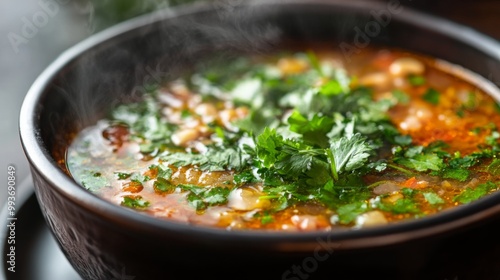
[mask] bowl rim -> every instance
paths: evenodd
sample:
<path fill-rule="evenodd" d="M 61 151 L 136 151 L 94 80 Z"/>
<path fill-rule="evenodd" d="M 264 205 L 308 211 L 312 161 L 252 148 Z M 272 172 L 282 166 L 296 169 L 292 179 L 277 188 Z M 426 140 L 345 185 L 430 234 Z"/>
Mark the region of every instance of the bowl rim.
<path fill-rule="evenodd" d="M 192 4 L 188 4 L 155 12 L 130 19 L 92 35 L 65 51 L 44 70 L 33 83 L 22 103 L 19 121 L 19 133 L 23 149 L 32 169 L 51 185 L 61 196 L 89 212 L 118 225 L 154 234 L 163 231 L 175 232 L 188 237 L 197 237 L 202 236 L 208 241 L 227 241 L 229 236 L 235 243 L 251 239 L 253 245 L 260 243 L 317 243 L 319 239 L 326 240 L 332 245 L 344 249 L 362 248 L 389 245 L 445 233 L 493 217 L 500 212 L 500 192 L 488 196 L 478 201 L 424 218 L 370 228 L 310 232 L 228 231 L 224 229 L 190 225 L 168 220 L 163 220 L 131 210 L 104 200 L 84 189 L 62 171 L 53 160 L 49 152 L 42 146 L 43 142 L 37 127 L 38 115 L 42 110 L 38 102 L 44 94 L 45 90 L 62 70 L 86 52 L 126 34 L 136 32 L 156 22 L 174 20 L 181 17 L 208 11 L 216 12 L 214 6 L 202 1 Z M 473 47 L 500 62 L 500 43 L 486 35 L 466 26 L 438 17 L 415 10 L 405 6 L 401 13 L 394 15 L 393 19 L 421 27 L 433 30 Z M 370 1 L 310 0 L 306 1 L 292 0 L 243 1 L 243 6 L 282 5 L 293 8 L 303 5 L 317 6 L 325 5 L 364 12 L 384 7 L 387 3 Z"/>

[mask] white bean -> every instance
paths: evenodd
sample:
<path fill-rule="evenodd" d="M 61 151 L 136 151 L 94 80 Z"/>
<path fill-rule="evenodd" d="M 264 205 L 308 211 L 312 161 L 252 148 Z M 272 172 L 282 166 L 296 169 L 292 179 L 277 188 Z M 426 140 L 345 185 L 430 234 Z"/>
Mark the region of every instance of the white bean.
<path fill-rule="evenodd" d="M 207 103 L 203 103 L 198 105 L 194 108 L 194 112 L 202 117 L 204 123 L 209 123 L 213 121 L 217 118 L 217 112 L 218 114 L 216 107 L 212 104 Z"/>
<path fill-rule="evenodd" d="M 308 66 L 306 62 L 302 60 L 293 58 L 283 58 L 278 61 L 277 66 L 284 75 L 293 74 L 295 74 L 303 72 Z"/>
<path fill-rule="evenodd" d="M 356 219 L 356 226 L 359 227 L 367 227 L 381 225 L 389 223 L 381 211 L 370 211 L 358 216 Z"/>
<path fill-rule="evenodd" d="M 300 230 L 306 231 L 313 230 L 317 229 L 318 220 L 318 216 L 306 215 L 295 215 L 291 217 L 291 219 L 292 223 Z"/>
<path fill-rule="evenodd" d="M 232 191 L 231 192 L 228 197 L 228 207 L 237 210 L 250 210 L 266 208 L 270 205 L 269 201 L 265 199 L 259 199 L 264 194 L 255 188 L 251 187 L 246 188 L 239 188 Z"/>
<path fill-rule="evenodd" d="M 185 129 L 179 130 L 174 133 L 171 137 L 173 143 L 178 146 L 184 146 L 190 142 L 197 139 L 200 135 L 200 133 L 198 129 L 191 128 L 187 128 Z"/>
<path fill-rule="evenodd" d="M 363 76 L 359 79 L 359 83 L 366 86 L 384 86 L 388 85 L 389 81 L 390 81 L 388 76 L 386 73 L 380 72 L 375 72 L 373 73 L 367 74 Z"/>
<path fill-rule="evenodd" d="M 419 130 L 422 126 L 420 119 L 415 116 L 408 116 L 405 120 L 400 123 L 399 126 L 402 130 L 408 131 L 412 131 Z"/>
<path fill-rule="evenodd" d="M 392 75 L 397 76 L 405 76 L 411 74 L 419 75 L 424 73 L 425 69 L 425 67 L 423 63 L 416 59 L 409 57 L 404 57 L 402 58 L 396 59 L 389 67 L 389 71 Z"/>

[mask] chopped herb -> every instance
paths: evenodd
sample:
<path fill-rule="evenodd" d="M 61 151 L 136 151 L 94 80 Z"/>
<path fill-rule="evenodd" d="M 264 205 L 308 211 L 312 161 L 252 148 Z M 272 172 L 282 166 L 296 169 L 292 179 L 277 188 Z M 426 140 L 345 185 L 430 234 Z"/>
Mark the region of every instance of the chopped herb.
<path fill-rule="evenodd" d="M 444 167 L 443 160 L 433 153 L 427 154 L 416 154 L 409 157 L 400 157 L 395 159 L 396 162 L 408 168 L 421 172 L 432 170 L 435 171 L 439 171 Z"/>
<path fill-rule="evenodd" d="M 498 183 L 488 182 L 486 183 L 481 184 L 474 188 L 469 187 L 464 190 L 463 192 L 458 195 L 454 197 L 453 201 L 459 202 L 463 204 L 467 204 L 476 200 L 486 195 L 493 190 L 498 188 Z"/>
<path fill-rule="evenodd" d="M 440 93 L 434 89 L 431 88 L 427 90 L 427 91 L 422 97 L 423 100 L 433 105 L 437 105 L 439 103 L 440 97 Z"/>
<path fill-rule="evenodd" d="M 231 147 L 225 148 L 212 147 L 205 153 L 184 153 L 186 152 L 173 153 L 162 156 L 162 160 L 178 167 L 183 166 L 195 166 L 204 171 L 210 171 L 237 170 L 241 170 L 248 165 L 249 156 L 240 149 Z"/>
<path fill-rule="evenodd" d="M 420 214 L 421 212 L 416 201 L 412 199 L 408 198 L 402 198 L 397 200 L 393 203 L 387 202 L 380 202 L 376 205 L 380 210 L 391 212 L 395 214 Z"/>
<path fill-rule="evenodd" d="M 368 204 L 363 201 L 359 201 L 361 202 L 357 202 L 343 205 L 339 207 L 336 211 L 338 215 L 339 219 L 340 224 L 348 224 L 354 221 L 355 220 L 357 216 L 366 212 L 369 210 Z"/>
<path fill-rule="evenodd" d="M 96 146 L 87 138 L 77 147 L 73 161 L 67 163 L 71 170 L 77 164 L 83 166 L 75 176 L 87 188 L 93 191 L 111 185 L 106 181 L 110 176 L 116 180 L 128 180 L 119 183 L 122 192 L 138 193 L 153 186 L 153 191 L 160 195 L 183 192 L 189 205 L 201 213 L 209 207 L 227 203 L 230 191 L 242 187 L 255 187 L 260 193 L 259 199 L 266 201 L 266 210 L 258 209 L 245 217 L 260 225 L 277 222 L 273 215 L 282 210 L 300 209 L 303 205 L 316 204 L 329 214 L 334 213 L 331 220 L 343 225 L 352 225 L 360 215 L 372 210 L 385 211 L 403 217 L 418 217 L 426 213 L 446 208 L 455 202 L 465 204 L 484 196 L 498 187 L 498 183 L 486 183 L 467 188 L 450 201 L 448 194 L 435 191 L 440 182 L 455 185 L 488 173 L 488 181 L 500 175 L 500 160 L 496 158 L 500 151 L 500 135 L 494 123 L 485 127 L 481 121 L 477 123 L 470 136 L 478 141 L 485 139 L 475 150 L 463 156 L 443 141 L 427 142 L 413 132 L 403 135 L 392 113 L 401 110 L 410 113 L 417 94 L 424 92 L 419 98 L 432 105 L 449 104 L 448 96 L 429 86 L 425 75 L 410 75 L 405 78 L 411 86 L 420 88 L 392 88 L 389 98 L 379 98 L 379 93 L 368 87 L 358 85 L 361 79 L 349 77 L 344 69 L 339 69 L 328 60 L 320 60 L 315 52 L 297 53 L 291 61 L 259 64 L 249 58 L 229 59 L 219 58 L 218 64 L 203 62 L 195 66 L 197 72 L 162 86 L 183 106 L 168 108 L 181 118 L 171 123 L 158 85 L 139 102 L 120 105 L 111 112 L 109 123 L 126 127 L 126 140 L 139 147 L 141 164 L 132 166 L 130 172 L 99 173 L 92 169 L 95 164 L 109 164 L 118 160 L 120 169 L 133 161 L 124 155 L 131 152 L 113 146 L 113 160 L 100 158 L 85 162 L 89 156 L 80 151 L 91 152 Z M 208 177 L 222 175 L 212 185 L 204 186 L 172 183 L 173 170 L 187 166 Z M 475 111 L 484 99 L 472 91 L 458 103 L 453 100 L 451 109 L 466 122 L 483 111 Z M 186 146 L 172 143 L 172 135 L 191 122 L 200 125 L 200 138 Z M 229 114 L 227 118 L 223 114 L 211 121 L 193 111 L 198 102 L 208 103 Z M 121 205 L 142 210 L 151 204 L 138 196 L 124 196 Z M 176 86 L 201 97 L 195 100 L 186 100 Z M 438 116 L 440 107 L 434 107 L 432 120 Z M 374 195 L 381 190 L 384 194 L 386 186 L 393 194 Z M 440 139 L 440 132 L 436 132 L 435 139 Z M 149 169 L 144 170 L 144 164 L 149 164 Z M 429 122 L 430 132 L 433 124 Z"/>
<path fill-rule="evenodd" d="M 425 84 L 426 82 L 426 81 L 425 77 L 417 75 L 409 75 L 408 78 L 409 83 L 414 86 L 420 86 Z"/>
<path fill-rule="evenodd" d="M 362 167 L 370 155 L 372 149 L 366 141 L 366 138 L 360 134 L 354 134 L 332 140 L 329 149 L 327 149 L 327 154 L 331 165 L 331 169 L 334 179 L 338 181 L 338 174 L 355 170 L 356 169 Z"/>
<path fill-rule="evenodd" d="M 151 178 L 142 174 L 135 172 L 131 174 L 130 179 L 131 181 L 144 182 L 149 181 Z"/>
<path fill-rule="evenodd" d="M 181 111 L 181 118 L 184 118 L 182 119 L 188 118 L 192 116 L 192 113 L 188 110 L 185 109 Z"/>
<path fill-rule="evenodd" d="M 264 211 L 262 212 L 258 212 L 253 215 L 254 218 L 259 219 L 262 225 L 270 224 L 270 223 L 274 222 L 273 213 L 269 213 L 268 211 Z"/>
<path fill-rule="evenodd" d="M 182 184 L 177 186 L 185 191 L 188 191 L 189 193 L 187 197 L 189 204 L 193 207 L 198 211 L 203 210 L 210 206 L 221 205 L 227 202 L 227 198 L 230 192 L 230 189 L 223 187 L 202 187 L 194 185 L 186 185 Z"/>
<path fill-rule="evenodd" d="M 448 179 L 454 179 L 462 182 L 467 180 L 470 174 L 470 171 L 467 169 L 457 168 L 459 169 L 452 169 L 446 168 L 448 169 L 444 169 L 444 170 L 442 173 L 443 178 Z"/>
<path fill-rule="evenodd" d="M 241 172 L 234 175 L 233 179 L 235 184 L 242 184 L 249 183 L 253 183 L 258 181 L 254 174 L 253 174 L 252 170 L 248 170 Z"/>
<path fill-rule="evenodd" d="M 273 216 L 268 214 L 269 215 L 265 215 L 261 217 L 261 222 L 263 225 L 272 223 L 273 221 L 274 223 L 274 219 Z"/>
<path fill-rule="evenodd" d="M 495 159 L 488 165 L 487 169 L 487 173 L 488 172 L 493 175 L 498 176 L 500 176 L 500 159 Z"/>
<path fill-rule="evenodd" d="M 413 140 L 412 140 L 411 136 L 407 135 L 396 135 L 394 138 L 394 142 L 399 145 L 403 146 L 407 146 L 411 144 Z"/>
<path fill-rule="evenodd" d="M 103 187 L 110 185 L 109 184 L 108 180 L 103 176 L 94 176 L 97 172 L 85 170 L 81 170 L 79 174 L 81 180 L 81 184 L 87 189 L 91 191 L 96 191 L 102 188 Z"/>
<path fill-rule="evenodd" d="M 343 93 L 343 89 L 339 81 L 335 80 L 330 80 L 330 81 L 320 87 L 320 93 L 325 96 L 337 95 Z"/>
<path fill-rule="evenodd" d="M 160 177 L 159 177 L 154 181 L 153 186 L 153 187 L 156 193 L 162 194 L 166 194 L 174 192 L 176 187 L 169 181 L 167 179 Z"/>
<path fill-rule="evenodd" d="M 406 93 L 400 90 L 394 90 L 393 89 L 392 94 L 396 99 L 398 103 L 403 104 L 408 104 L 410 100 L 410 96 Z"/>
<path fill-rule="evenodd" d="M 116 172 L 115 173 L 117 176 L 119 180 L 123 180 L 128 179 L 131 175 L 130 173 Z"/>
<path fill-rule="evenodd" d="M 485 128 L 477 127 L 472 129 L 471 128 L 471 132 L 477 135 L 479 135 L 484 129 Z"/>
<path fill-rule="evenodd" d="M 309 143 L 323 147 L 328 146 L 328 138 L 326 134 L 331 130 L 334 124 L 334 120 L 332 118 L 325 116 L 320 116 L 316 113 L 310 120 L 302 115 L 298 111 L 294 111 L 290 117 L 288 118 L 288 122 L 290 126 L 290 130 L 297 133 L 301 134 L 304 140 Z"/>
<path fill-rule="evenodd" d="M 168 180 L 171 178 L 173 171 L 169 168 L 162 165 L 158 165 L 154 164 L 150 166 L 149 165 L 149 170 L 150 170 L 152 174 L 148 177 L 157 178 L 163 178 L 167 180 Z"/>
<path fill-rule="evenodd" d="M 440 197 L 440 196 L 435 193 L 431 192 L 424 192 L 423 195 L 427 202 L 432 205 L 442 204 L 446 202 Z"/>
<path fill-rule="evenodd" d="M 124 196 L 121 205 L 131 208 L 138 209 L 143 209 L 149 206 L 151 204 L 147 201 L 143 200 L 141 196 Z"/>

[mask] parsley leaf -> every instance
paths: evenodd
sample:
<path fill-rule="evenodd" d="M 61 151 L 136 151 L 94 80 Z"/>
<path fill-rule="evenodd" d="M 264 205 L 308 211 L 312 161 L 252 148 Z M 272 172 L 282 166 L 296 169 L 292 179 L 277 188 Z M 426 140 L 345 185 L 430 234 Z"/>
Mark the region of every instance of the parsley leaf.
<path fill-rule="evenodd" d="M 249 155 L 245 153 L 239 148 L 228 147 L 226 148 L 213 146 L 215 147 L 210 147 L 206 153 L 193 153 L 181 152 L 168 154 L 161 157 L 162 160 L 177 167 L 184 166 L 195 166 L 201 170 L 206 171 L 242 170 L 244 168 L 248 165 Z"/>
<path fill-rule="evenodd" d="M 500 159 L 495 159 L 488 165 L 487 170 L 487 171 L 493 175 L 498 176 L 500 175 Z"/>
<path fill-rule="evenodd" d="M 406 213 L 414 214 L 418 214 L 422 211 L 418 208 L 418 204 L 413 199 L 407 198 L 402 198 L 397 200 L 393 203 L 385 202 L 378 202 L 377 207 L 381 210 L 394 213 L 397 214 L 408 214 Z"/>
<path fill-rule="evenodd" d="M 130 173 L 116 172 L 115 173 L 117 176 L 119 180 L 123 180 L 128 179 L 131 175 Z"/>
<path fill-rule="evenodd" d="M 489 182 L 481 184 L 474 188 L 469 187 L 467 188 L 458 195 L 453 198 L 453 201 L 462 203 L 463 204 L 467 204 L 476 200 L 486 195 L 491 191 L 498 188 L 498 183 Z"/>
<path fill-rule="evenodd" d="M 423 100 L 433 105 L 437 105 L 439 103 L 440 97 L 440 93 L 434 89 L 431 88 L 427 90 L 427 91 L 422 97 Z"/>
<path fill-rule="evenodd" d="M 298 133 L 302 135 L 304 141 L 322 147 L 328 146 L 328 138 L 326 135 L 332 128 L 334 124 L 334 120 L 330 117 L 324 116 L 320 116 L 319 114 L 315 114 L 311 119 L 306 118 L 297 111 L 293 111 L 291 115 L 287 120 L 290 126 L 290 130 L 294 132 Z"/>
<path fill-rule="evenodd" d="M 428 203 L 432 205 L 442 204 L 446 202 L 437 194 L 433 192 L 426 192 L 422 194 Z"/>
<path fill-rule="evenodd" d="M 142 209 L 147 207 L 151 204 L 147 201 L 143 200 L 141 196 L 124 196 L 121 205 L 131 208 L 138 209 Z"/>
<path fill-rule="evenodd" d="M 326 150 L 329 161 L 331 165 L 331 169 L 334 179 L 338 181 L 338 175 L 344 172 L 352 171 L 364 165 L 370 154 L 372 148 L 367 142 L 365 137 L 358 133 L 345 136 L 331 140 L 330 147 Z"/>
<path fill-rule="evenodd" d="M 403 151 L 403 153 L 397 152 L 393 160 L 398 164 L 402 165 L 408 168 L 421 172 L 430 171 L 428 170 L 436 171 L 440 171 L 445 165 L 443 159 L 439 156 L 442 152 L 441 148 L 440 143 L 436 143 L 425 148 L 422 146 L 412 146 Z"/>
<path fill-rule="evenodd" d="M 414 86 L 420 86 L 425 84 L 426 82 L 426 81 L 425 77 L 418 75 L 410 75 L 407 77 L 410 84 Z"/>
<path fill-rule="evenodd" d="M 153 187 L 156 193 L 161 194 L 165 194 L 172 193 L 174 192 L 176 187 L 169 181 L 167 179 L 160 177 L 159 177 L 154 181 L 153 186 Z"/>
<path fill-rule="evenodd" d="M 226 204 L 227 198 L 230 192 L 230 188 L 218 187 L 202 187 L 194 185 L 181 184 L 177 186 L 186 191 L 190 192 L 187 196 L 188 203 L 198 211 L 203 210 L 210 206 Z"/>
<path fill-rule="evenodd" d="M 369 209 L 368 205 L 366 202 L 362 201 L 352 203 L 343 205 L 337 208 L 336 212 L 337 212 L 339 218 L 339 222 L 342 224 L 348 224 L 354 221 L 359 215 L 364 213 L 368 211 Z"/>
<path fill-rule="evenodd" d="M 446 179 L 454 179 L 463 182 L 467 180 L 470 174 L 470 171 L 466 169 L 458 168 L 459 169 L 454 169 L 446 168 L 442 173 L 442 177 Z"/>

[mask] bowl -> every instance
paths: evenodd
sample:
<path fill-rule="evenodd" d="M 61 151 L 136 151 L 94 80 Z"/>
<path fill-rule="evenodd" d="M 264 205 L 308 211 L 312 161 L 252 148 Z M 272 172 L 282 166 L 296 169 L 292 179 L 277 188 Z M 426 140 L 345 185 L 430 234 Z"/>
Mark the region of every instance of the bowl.
<path fill-rule="evenodd" d="M 47 224 L 70 262 L 83 279 L 190 279 L 195 277 L 253 279 L 327 279 L 344 276 L 352 279 L 361 275 L 399 277 L 413 273 L 425 262 L 434 246 L 451 234 L 477 226 L 500 216 L 500 191 L 471 204 L 425 218 L 368 229 L 300 233 L 233 231 L 188 225 L 149 217 L 110 203 L 85 190 L 68 175 L 59 159 L 64 153 L 72 134 L 103 117 L 113 105 L 135 99 L 144 85 L 161 82 L 163 78 L 173 77 L 188 65 L 207 55 L 223 55 L 265 53 L 292 43 L 324 43 L 340 46 L 346 58 L 365 47 L 378 45 L 402 48 L 438 58 L 460 66 L 456 74 L 473 81 L 500 101 L 499 89 L 490 81 L 500 80 L 500 43 L 469 28 L 432 16 L 411 10 L 395 0 L 384 3 L 370 1 L 282 0 L 258 1 L 232 1 L 218 0 L 163 10 L 127 21 L 94 35 L 63 53 L 35 80 L 24 101 L 20 115 L 20 135 L 24 151 L 29 161 L 37 198 Z M 401 266 L 401 270 L 394 270 L 395 265 Z"/>

